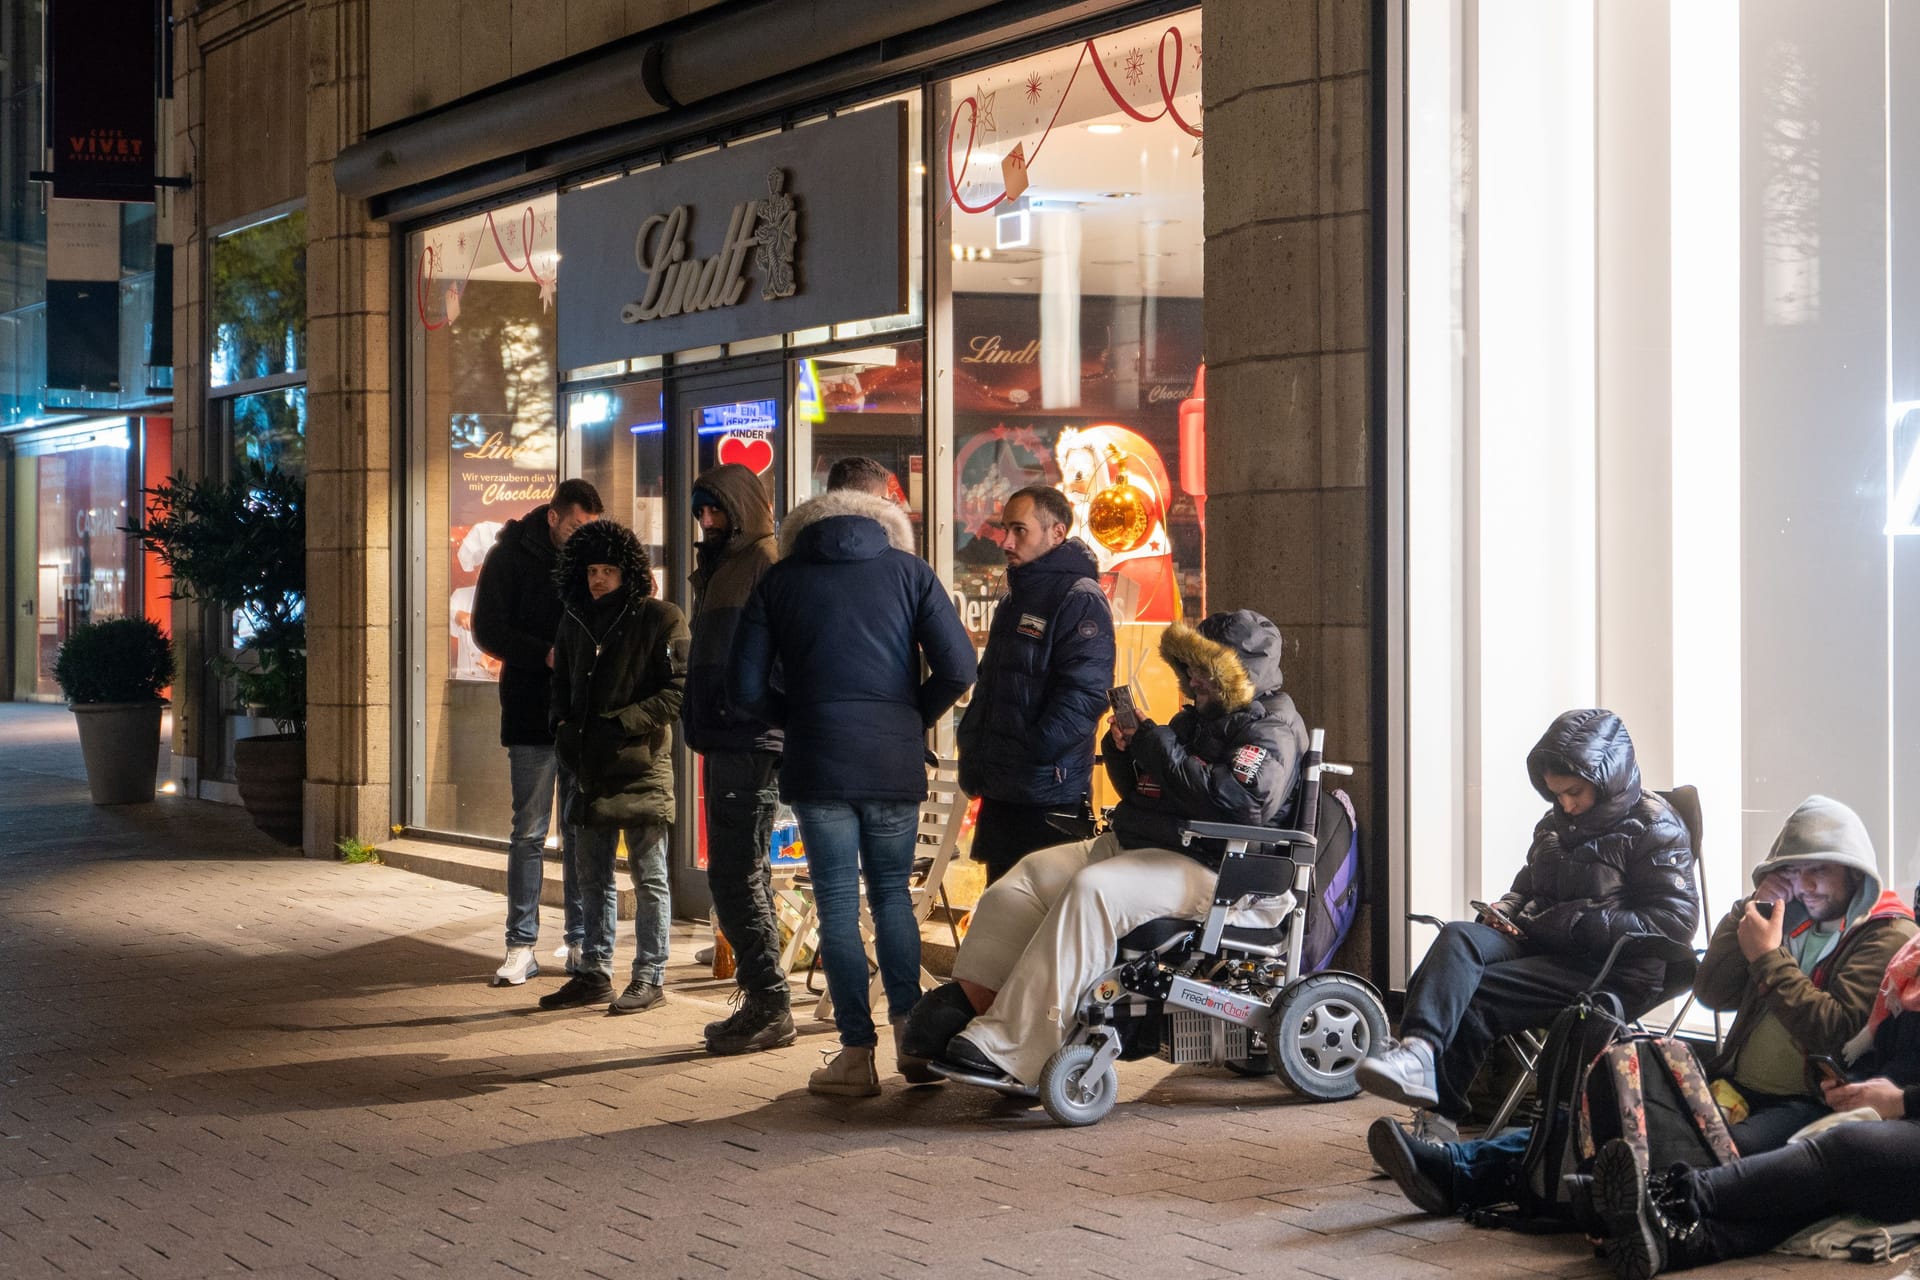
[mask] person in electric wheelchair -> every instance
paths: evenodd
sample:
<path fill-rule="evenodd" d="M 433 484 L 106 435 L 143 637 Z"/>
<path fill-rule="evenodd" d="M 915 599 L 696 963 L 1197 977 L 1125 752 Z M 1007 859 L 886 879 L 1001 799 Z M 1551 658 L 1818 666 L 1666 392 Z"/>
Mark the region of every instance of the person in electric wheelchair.
<path fill-rule="evenodd" d="M 1202 917 L 1212 905 L 1224 842 L 1210 839 L 1183 840 L 1181 826 L 1194 820 L 1268 827 L 1284 826 L 1308 733 L 1282 683 L 1280 631 L 1269 619 L 1249 610 L 1213 614 L 1194 627 L 1175 622 L 1161 635 L 1160 650 L 1190 701 L 1166 726 L 1143 719 L 1131 734 L 1114 728 L 1103 741 L 1103 761 L 1120 798 L 1107 831 L 1091 840 L 1056 845 L 1030 854 L 984 892 L 956 957 L 953 982 L 927 995 L 911 1016 L 903 1048 L 978 1078 L 1004 1077 L 1031 1087 L 1064 1040 L 1090 984 L 1113 965 L 1118 940 L 1137 926 L 1165 916 Z M 1246 912 L 1235 923 L 1276 925 L 1292 906 L 1290 895 Z"/>

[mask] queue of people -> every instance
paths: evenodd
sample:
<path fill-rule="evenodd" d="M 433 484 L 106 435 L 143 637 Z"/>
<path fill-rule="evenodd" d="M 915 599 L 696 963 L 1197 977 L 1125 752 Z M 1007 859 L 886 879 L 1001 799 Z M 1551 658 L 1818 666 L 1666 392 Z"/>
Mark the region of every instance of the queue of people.
<path fill-rule="evenodd" d="M 841 1050 L 808 1079 L 810 1092 L 842 1098 L 879 1093 L 878 1035 L 859 915 L 863 884 L 897 1068 L 909 1084 L 937 1083 L 936 1061 L 967 1075 L 1033 1085 L 1122 934 L 1153 917 L 1205 913 L 1221 850 L 1177 833 L 1190 820 L 1285 826 L 1308 734 L 1283 685 L 1279 629 L 1248 609 L 1167 627 L 1159 646 L 1186 703 L 1167 725 L 1116 718 L 1098 748 L 1119 802 L 1097 836 L 1090 806 L 1096 735 L 1114 681 L 1115 631 L 1091 553 L 1070 537 L 1071 509 L 1056 489 L 1023 488 L 1003 505 L 1008 582 L 979 658 L 876 462 L 854 458 L 835 465 L 825 494 L 795 507 L 779 530 L 759 477 L 730 463 L 696 477 L 691 513 L 700 529 L 690 618 L 657 597 L 645 549 L 578 479 L 502 531 L 476 587 L 474 637 L 501 664 L 501 731 L 514 791 L 505 956 L 492 981 L 514 987 L 537 975 L 538 897 L 549 814 L 561 812 L 568 980 L 538 1003 L 637 1014 L 661 1002 L 670 907 L 666 863 L 673 802 L 672 725 L 702 759 L 710 889 L 719 926 L 737 954 L 735 1011 L 704 1029 L 709 1053 L 774 1050 L 795 1040 L 767 858 L 776 807 L 791 805 L 806 845 Z M 1920 1215 L 1920 946 L 1912 910 L 1883 884 L 1866 827 L 1846 805 L 1816 794 L 1793 811 L 1743 896 L 1717 924 L 1691 983 L 1700 1004 L 1735 1016 L 1706 1074 L 1739 1158 L 1717 1167 L 1648 1169 L 1628 1143 L 1608 1143 L 1579 1180 L 1618 1273 L 1630 1279 L 1766 1249 L 1834 1211 L 1891 1221 Z M 1664 798 L 1643 785 L 1627 726 L 1608 710 L 1577 709 L 1558 716 L 1526 758 L 1528 777 L 1547 805 L 1511 890 L 1467 921 L 1447 924 L 1410 981 L 1399 1039 L 1376 1046 L 1354 1075 L 1361 1089 L 1417 1110 L 1411 1126 L 1382 1116 L 1367 1131 L 1369 1153 L 1419 1210 L 1445 1215 L 1511 1201 L 1530 1135 L 1526 1128 L 1459 1141 L 1469 1087 L 1498 1039 L 1542 1024 L 1598 986 L 1632 1019 L 1671 994 L 1674 956 L 1690 956 L 1700 908 L 1689 830 Z M 973 687 L 958 727 L 962 788 L 981 801 L 974 853 L 989 877 L 948 983 L 924 995 L 910 886 L 932 727 Z M 614 995 L 615 850 L 624 837 L 638 905 L 630 983 Z M 1291 904 L 1242 905 L 1236 922 L 1260 925 Z M 1820 1079 L 1814 1068 L 1835 1057 L 1852 1064 L 1849 1080 Z M 1878 1119 L 1821 1128 L 1847 1110 Z"/>

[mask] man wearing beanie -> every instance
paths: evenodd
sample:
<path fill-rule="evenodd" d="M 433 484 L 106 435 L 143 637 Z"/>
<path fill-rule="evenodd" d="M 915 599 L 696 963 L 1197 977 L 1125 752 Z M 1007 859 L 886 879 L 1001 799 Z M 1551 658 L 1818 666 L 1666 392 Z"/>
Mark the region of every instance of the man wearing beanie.
<path fill-rule="evenodd" d="M 730 1017 L 707 1024 L 704 1036 L 709 1053 L 729 1055 L 781 1047 L 795 1040 L 787 981 L 779 962 L 779 940 L 768 861 L 783 740 L 780 730 L 728 702 L 725 669 L 741 614 L 757 583 L 778 557 L 769 495 L 754 472 L 739 464 L 720 464 L 700 474 L 692 493 L 693 515 L 702 532 L 693 573 L 692 646 L 681 718 L 687 745 L 702 755 L 708 881 L 719 926 L 736 954 L 740 1004 Z"/>

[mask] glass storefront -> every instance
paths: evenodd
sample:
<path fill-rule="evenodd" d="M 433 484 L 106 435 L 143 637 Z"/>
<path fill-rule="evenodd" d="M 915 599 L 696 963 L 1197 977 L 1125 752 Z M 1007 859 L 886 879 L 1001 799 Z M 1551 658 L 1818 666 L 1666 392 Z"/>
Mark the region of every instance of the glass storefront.
<path fill-rule="evenodd" d="M 1122 31 L 854 107 L 733 146 L 794 145 L 789 172 L 798 290 L 831 289 L 879 244 L 821 257 L 814 211 L 833 175 L 803 168 L 817 128 L 892 103 L 904 108 L 903 298 L 892 314 L 851 313 L 787 328 L 741 320 L 717 343 L 666 351 L 640 326 L 625 358 L 568 368 L 561 318 L 586 295 L 575 275 L 645 272 L 680 251 L 705 278 L 673 277 L 694 311 L 731 306 L 707 283 L 733 269 L 717 248 L 733 197 L 724 181 L 668 223 L 603 261 L 561 259 L 559 231 L 573 192 L 625 181 L 639 226 L 668 170 L 727 158 L 723 147 L 414 229 L 407 238 L 408 522 L 407 738 L 403 822 L 426 831 L 504 841 L 510 819 L 493 672 L 466 627 L 474 581 L 501 524 L 538 506 L 562 476 L 582 475 L 649 549 L 659 594 L 686 607 L 695 533 L 687 502 L 693 475 L 719 461 L 742 463 L 761 476 L 777 514 L 823 490 L 833 462 L 855 454 L 879 460 L 929 559 L 947 573 L 965 621 L 982 642 L 1004 571 L 996 524 L 999 502 L 1022 483 L 1058 483 L 1070 493 L 1134 648 L 1128 677 L 1138 680 L 1161 625 L 1203 607 L 1204 404 L 1201 383 L 1202 200 L 1198 13 Z M 695 761 L 684 755 L 680 870 L 701 862 Z M 1010 198 L 1001 158 L 1018 146 L 1029 161 Z"/>

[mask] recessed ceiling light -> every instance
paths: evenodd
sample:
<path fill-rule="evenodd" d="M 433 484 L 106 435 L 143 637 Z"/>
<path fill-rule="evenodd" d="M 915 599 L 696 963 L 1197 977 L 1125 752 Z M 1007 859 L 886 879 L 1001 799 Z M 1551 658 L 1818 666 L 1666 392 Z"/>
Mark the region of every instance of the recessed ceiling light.
<path fill-rule="evenodd" d="M 1009 285 L 1018 286 L 1024 286 L 1033 284 L 1033 277 L 1027 276 L 1007 276 L 1006 281 Z"/>
<path fill-rule="evenodd" d="M 1140 193 L 1133 191 L 1109 191 L 1100 193 L 1102 198 L 1114 200 L 1126 200 L 1138 197 Z"/>
<path fill-rule="evenodd" d="M 1100 135 L 1116 135 L 1123 132 L 1124 126 L 1118 123 L 1094 123 L 1086 126 L 1086 130 L 1090 133 Z"/>

